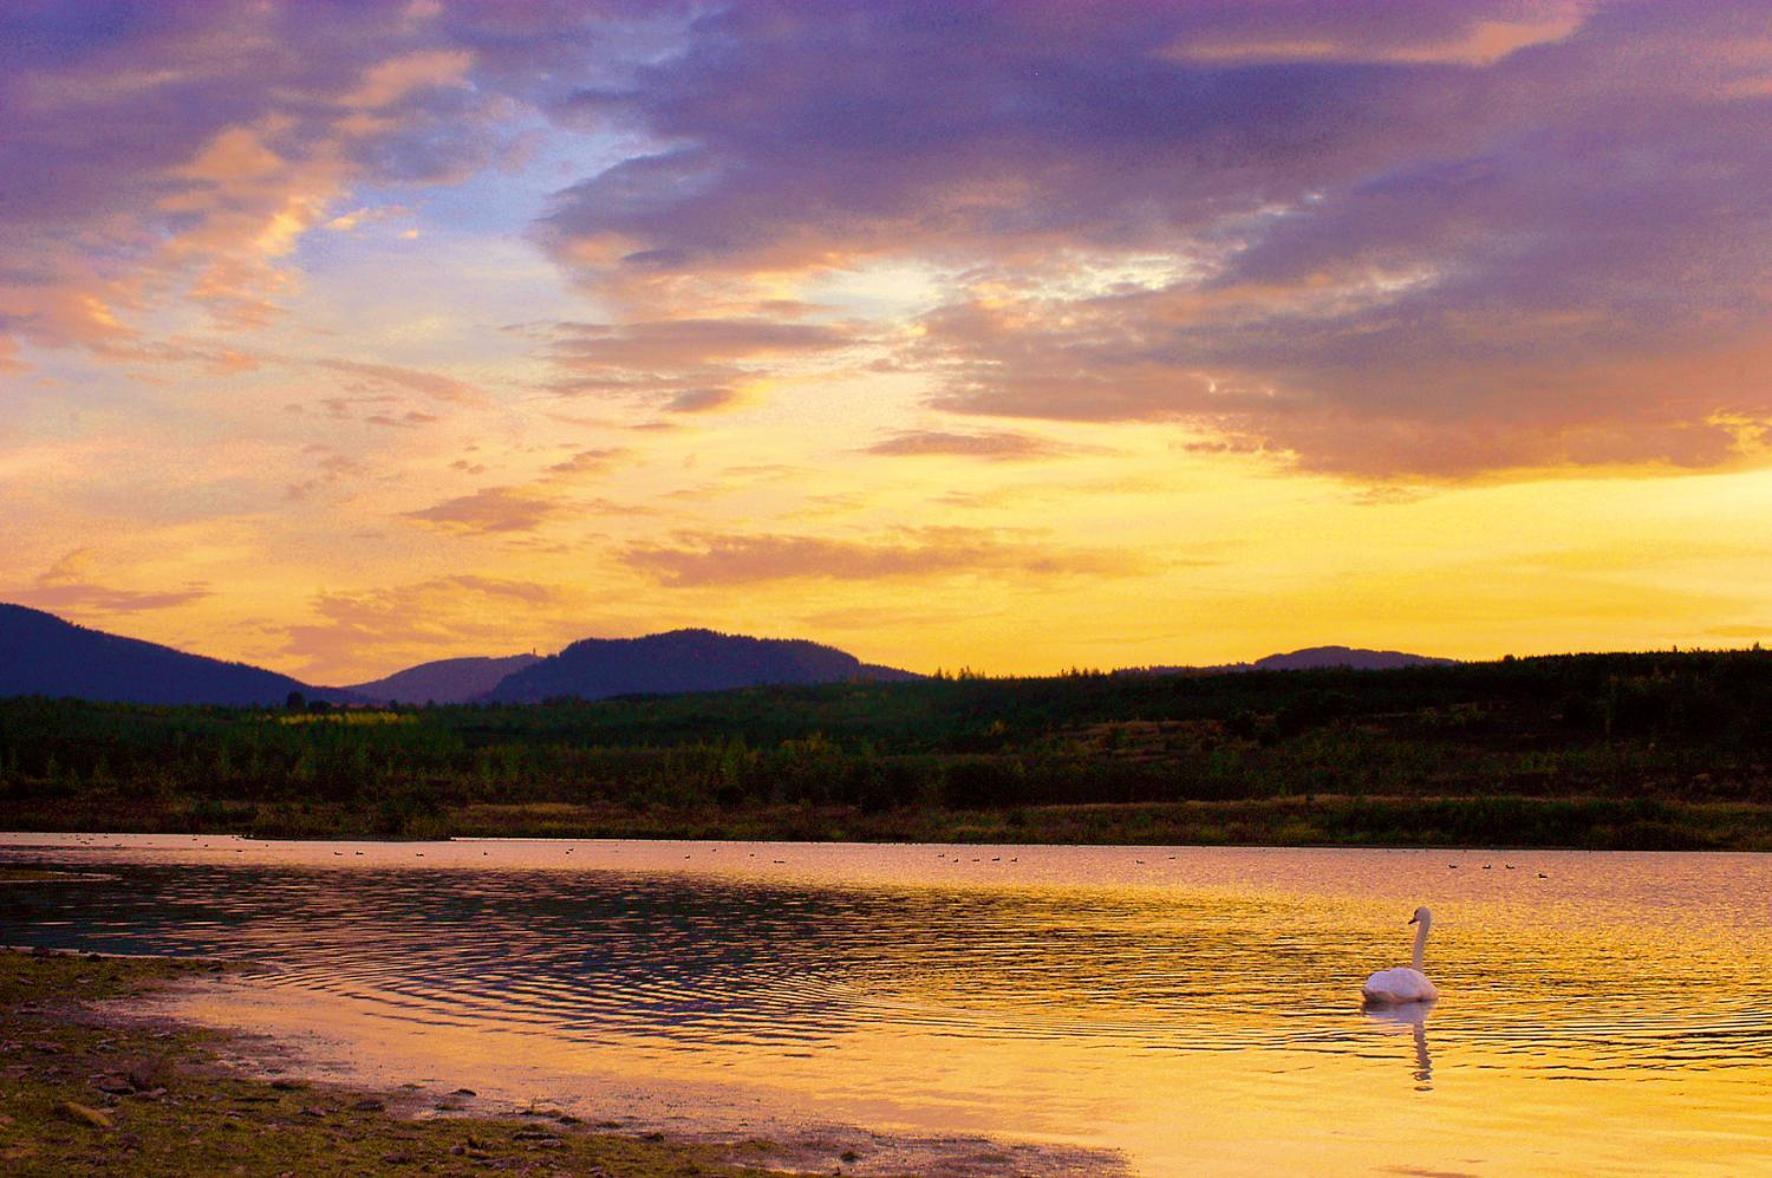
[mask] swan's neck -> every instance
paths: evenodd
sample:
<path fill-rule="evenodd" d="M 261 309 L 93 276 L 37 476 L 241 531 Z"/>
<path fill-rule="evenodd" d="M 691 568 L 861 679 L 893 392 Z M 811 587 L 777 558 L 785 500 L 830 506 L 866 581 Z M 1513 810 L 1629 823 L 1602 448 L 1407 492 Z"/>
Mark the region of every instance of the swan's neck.
<path fill-rule="evenodd" d="M 1418 972 L 1423 970 L 1425 947 L 1429 932 L 1431 921 L 1423 918 L 1418 924 L 1418 929 L 1414 942 L 1412 958 L 1412 967 Z"/>

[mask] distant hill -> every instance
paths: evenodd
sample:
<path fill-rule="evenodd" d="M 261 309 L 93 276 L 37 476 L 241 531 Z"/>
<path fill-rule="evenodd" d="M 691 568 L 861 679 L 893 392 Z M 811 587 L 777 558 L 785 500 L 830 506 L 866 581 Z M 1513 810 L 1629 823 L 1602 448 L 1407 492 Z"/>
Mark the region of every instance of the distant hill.
<path fill-rule="evenodd" d="M 244 664 L 225 662 L 73 625 L 45 612 L 10 604 L 0 604 L 0 696 L 38 695 L 102 701 L 153 704 L 283 705 L 292 690 L 323 698 L 329 694 L 286 676 Z"/>
<path fill-rule="evenodd" d="M 1331 645 L 1307 648 L 1287 653 L 1277 653 L 1254 661 L 1204 666 L 1154 666 L 1126 669 L 1118 674 L 1143 674 L 1206 675 L 1260 671 L 1288 671 L 1339 668 L 1359 670 L 1383 670 L 1409 667 L 1457 665 L 1456 660 L 1392 651 L 1383 651 Z"/>
<path fill-rule="evenodd" d="M 843 651 L 804 640 L 761 639 L 721 634 L 703 629 L 688 629 L 631 639 L 585 639 L 506 677 L 485 697 L 492 702 L 535 702 L 553 697 L 605 698 L 618 695 L 705 692 L 760 685 L 811 684 L 860 680 L 887 681 L 919 678 L 908 672 L 865 664 Z"/>
<path fill-rule="evenodd" d="M 521 654 L 507 657 L 467 657 L 434 661 L 411 667 L 384 678 L 341 689 L 372 703 L 455 704 L 467 702 L 488 694 L 506 677 L 539 661 L 536 655 Z"/>
<path fill-rule="evenodd" d="M 1249 665 L 1252 670 L 1300 670 L 1341 667 L 1359 670 L 1380 670 L 1433 665 L 1455 665 L 1456 660 L 1419 655 L 1395 651 L 1383 651 L 1335 646 L 1323 646 L 1267 656 Z"/>

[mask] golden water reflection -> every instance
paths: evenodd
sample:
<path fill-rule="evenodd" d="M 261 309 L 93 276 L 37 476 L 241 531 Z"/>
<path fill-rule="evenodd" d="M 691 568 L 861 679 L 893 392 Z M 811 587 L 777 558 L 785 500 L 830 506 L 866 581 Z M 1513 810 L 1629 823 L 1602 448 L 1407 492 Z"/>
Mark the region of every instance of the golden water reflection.
<path fill-rule="evenodd" d="M 418 1075 L 587 1109 L 678 1107 L 711 1126 L 801 1115 L 907 1132 L 968 1132 L 1120 1149 L 1139 1173 L 1772 1173 L 1772 861 L 1763 856 L 786 846 L 616 843 L 288 844 L 142 839 L 6 851 L 39 862 L 103 862 L 116 881 L 0 895 L 6 940 L 100 948 L 245 953 L 278 962 L 278 978 L 205 1000 L 205 1017 L 292 1033 L 323 1031 L 340 1059 L 394 1081 Z M 1367 973 L 1408 959 L 1407 917 L 1419 902 L 1436 911 L 1426 968 L 1444 995 L 1434 1007 L 1363 1013 L 1357 989 Z"/>

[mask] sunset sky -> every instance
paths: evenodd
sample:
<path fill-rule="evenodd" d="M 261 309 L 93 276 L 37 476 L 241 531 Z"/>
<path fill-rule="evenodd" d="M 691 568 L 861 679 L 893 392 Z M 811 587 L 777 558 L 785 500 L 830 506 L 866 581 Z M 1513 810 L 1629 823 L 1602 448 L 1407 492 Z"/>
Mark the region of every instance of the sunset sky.
<path fill-rule="evenodd" d="M 0 597 L 116 632 L 339 684 L 454 654 L 499 654 L 687 626 L 821 640 L 889 665 L 1009 672 L 1235 660 L 1325 642 L 1476 658 L 1579 649 L 1749 645 L 1772 634 L 1772 7 L 1763 2 L 976 3 L 241 2 L 12 1 L 0 7 Z"/>

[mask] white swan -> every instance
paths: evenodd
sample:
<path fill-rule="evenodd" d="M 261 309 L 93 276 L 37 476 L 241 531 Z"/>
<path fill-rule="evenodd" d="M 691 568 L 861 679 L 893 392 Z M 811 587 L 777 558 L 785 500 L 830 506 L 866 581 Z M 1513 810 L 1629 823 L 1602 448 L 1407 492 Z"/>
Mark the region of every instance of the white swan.
<path fill-rule="evenodd" d="M 1418 925 L 1411 966 L 1388 969 L 1373 973 L 1362 986 L 1362 997 L 1367 1004 L 1390 1005 L 1437 1001 L 1438 990 L 1422 971 L 1425 946 L 1432 921 L 1432 913 L 1425 907 L 1418 907 L 1409 923 Z"/>

